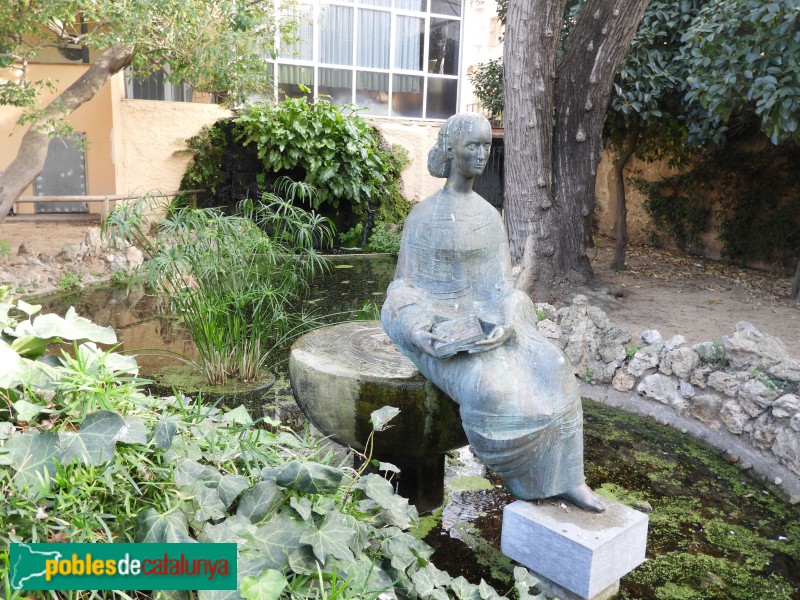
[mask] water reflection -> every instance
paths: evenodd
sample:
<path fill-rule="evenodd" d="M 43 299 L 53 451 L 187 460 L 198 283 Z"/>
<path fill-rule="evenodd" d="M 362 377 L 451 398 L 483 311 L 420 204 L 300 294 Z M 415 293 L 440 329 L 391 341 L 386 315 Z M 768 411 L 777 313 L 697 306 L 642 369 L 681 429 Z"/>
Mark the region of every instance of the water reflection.
<path fill-rule="evenodd" d="M 74 306 L 78 314 L 100 325 L 114 327 L 123 351 L 135 353 L 143 375 L 149 374 L 169 363 L 180 364 L 178 360 L 164 357 L 168 353 L 175 353 L 191 359 L 197 359 L 197 353 L 190 336 L 177 317 L 164 312 L 157 297 L 140 284 L 128 288 L 120 286 L 93 287 L 80 292 L 47 297 L 37 301 L 43 305 L 43 312 L 53 312 L 63 316 L 69 306 Z M 385 299 L 387 288 L 394 276 L 396 260 L 389 256 L 340 256 L 331 258 L 331 269 L 313 280 L 306 308 L 323 317 L 325 323 L 354 319 L 366 301 L 373 301 L 379 308 Z"/>

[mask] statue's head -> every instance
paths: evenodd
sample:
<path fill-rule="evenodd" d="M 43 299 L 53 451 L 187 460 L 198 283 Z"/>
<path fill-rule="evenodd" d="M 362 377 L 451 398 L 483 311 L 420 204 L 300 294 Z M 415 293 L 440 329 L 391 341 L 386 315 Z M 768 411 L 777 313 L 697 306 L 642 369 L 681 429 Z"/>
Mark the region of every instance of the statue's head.
<path fill-rule="evenodd" d="M 440 129 L 436 145 L 429 151 L 428 160 L 428 170 L 433 177 L 447 178 L 450 174 L 453 160 L 453 146 L 464 143 L 464 135 L 480 132 L 486 135 L 487 131 L 491 140 L 491 127 L 487 119 L 478 113 L 459 113 L 449 118 Z"/>

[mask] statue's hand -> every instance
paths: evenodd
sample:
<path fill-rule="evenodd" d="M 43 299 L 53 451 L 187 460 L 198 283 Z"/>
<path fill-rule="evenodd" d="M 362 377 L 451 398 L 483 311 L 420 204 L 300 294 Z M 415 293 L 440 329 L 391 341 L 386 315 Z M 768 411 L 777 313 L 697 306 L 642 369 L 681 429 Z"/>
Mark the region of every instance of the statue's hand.
<path fill-rule="evenodd" d="M 475 348 L 468 350 L 469 353 L 483 352 L 493 350 L 501 346 L 513 336 L 513 328 L 510 326 L 505 326 L 499 325 L 494 327 L 487 337 L 486 339 L 478 341 L 474 343 Z"/>
<path fill-rule="evenodd" d="M 416 329 L 411 334 L 411 340 L 414 345 L 427 354 L 434 356 L 436 356 L 434 349 L 434 342 L 446 342 L 447 340 L 441 336 L 434 334 L 429 331 L 422 329 Z"/>

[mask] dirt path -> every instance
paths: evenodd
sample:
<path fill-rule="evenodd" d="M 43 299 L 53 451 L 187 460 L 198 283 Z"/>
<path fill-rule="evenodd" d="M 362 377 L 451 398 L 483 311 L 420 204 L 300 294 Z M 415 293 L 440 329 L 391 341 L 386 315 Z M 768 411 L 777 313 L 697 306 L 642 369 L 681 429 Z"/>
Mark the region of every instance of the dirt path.
<path fill-rule="evenodd" d="M 734 331 L 737 322 L 744 320 L 752 323 L 766 333 L 781 338 L 794 356 L 800 357 L 800 303 L 786 300 L 791 280 L 755 270 L 737 268 L 723 263 L 643 246 L 631 246 L 629 250 L 628 270 L 618 274 L 609 268 L 613 252 L 613 240 L 602 239 L 591 256 L 596 278 L 589 287 L 575 291 L 587 295 L 591 301 L 607 312 L 611 320 L 629 329 L 635 338 L 645 329 L 657 329 L 665 339 L 677 334 L 683 335 L 690 343 L 718 340 Z M 8 240 L 11 253 L 15 255 L 21 242 L 37 251 L 56 256 L 66 242 L 83 242 L 88 224 L 20 222 L 0 223 L 0 240 Z"/>
<path fill-rule="evenodd" d="M 717 340 L 723 335 L 732 334 L 738 321 L 748 321 L 766 333 L 781 338 L 795 357 L 800 357 L 800 303 L 787 300 L 791 279 L 755 270 L 738 268 L 716 261 L 643 246 L 632 246 L 629 250 L 628 271 L 615 273 L 609 266 L 613 257 L 613 240 L 603 239 L 592 258 L 596 279 L 588 289 L 582 290 L 592 302 L 605 310 L 612 321 L 627 328 L 636 336 L 646 329 L 657 329 L 665 339 L 677 334 L 683 335 L 690 343 Z"/>

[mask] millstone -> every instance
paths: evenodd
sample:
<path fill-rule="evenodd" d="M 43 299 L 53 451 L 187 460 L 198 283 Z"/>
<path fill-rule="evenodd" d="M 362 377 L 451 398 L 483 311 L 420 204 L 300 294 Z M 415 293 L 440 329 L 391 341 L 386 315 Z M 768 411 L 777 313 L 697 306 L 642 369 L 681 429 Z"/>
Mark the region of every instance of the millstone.
<path fill-rule="evenodd" d="M 290 377 L 295 398 L 301 409 L 319 431 L 341 444 L 363 451 L 371 430 L 370 416 L 373 411 L 387 405 L 399 408 L 401 413 L 394 418 L 386 430 L 376 433 L 374 455 L 401 468 L 401 492 L 424 505 L 441 502 L 444 453 L 467 444 L 456 403 L 423 377 L 416 368 L 387 337 L 378 321 L 357 321 L 322 328 L 304 335 L 293 344 L 290 356 Z"/>

